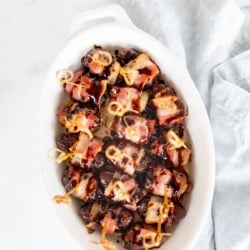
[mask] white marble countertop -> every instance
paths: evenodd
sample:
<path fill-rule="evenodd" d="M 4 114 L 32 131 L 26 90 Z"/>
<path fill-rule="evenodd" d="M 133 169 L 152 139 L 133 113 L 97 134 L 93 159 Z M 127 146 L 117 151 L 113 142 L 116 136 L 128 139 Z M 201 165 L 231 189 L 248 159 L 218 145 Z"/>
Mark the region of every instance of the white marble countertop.
<path fill-rule="evenodd" d="M 1 156 L 0 189 L 1 204 L 0 209 L 0 249 L 7 250 L 42 250 L 46 249 L 75 250 L 81 249 L 68 234 L 66 230 L 60 223 L 51 206 L 36 159 L 35 150 L 36 142 L 36 114 L 40 90 L 49 65 L 66 40 L 69 22 L 73 14 L 82 9 L 87 9 L 109 3 L 119 2 L 116 0 L 74 0 L 70 1 L 64 0 L 51 1 L 47 0 L 12 0 L 8 1 L 0 0 L 0 103 L 1 117 L 0 152 Z"/>

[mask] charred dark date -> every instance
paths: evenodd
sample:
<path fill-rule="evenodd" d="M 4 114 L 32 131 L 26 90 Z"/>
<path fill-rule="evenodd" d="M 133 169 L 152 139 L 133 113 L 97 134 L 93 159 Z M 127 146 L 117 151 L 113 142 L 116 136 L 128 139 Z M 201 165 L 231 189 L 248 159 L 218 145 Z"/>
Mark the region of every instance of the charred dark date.
<path fill-rule="evenodd" d="M 105 188 L 110 182 L 113 178 L 114 174 L 114 172 L 106 170 L 103 171 L 102 170 L 99 176 L 99 181 L 102 185 Z"/>
<path fill-rule="evenodd" d="M 152 169 L 148 169 L 148 170 L 141 172 L 137 173 L 135 177 L 136 180 L 139 185 L 140 188 L 143 189 L 149 190 L 152 185 L 153 180 L 153 176 Z"/>
<path fill-rule="evenodd" d="M 72 145 L 76 142 L 78 138 L 78 134 L 71 134 L 61 133 L 63 134 L 59 134 L 56 138 L 56 144 L 59 149 L 65 152 L 67 152 Z"/>
<path fill-rule="evenodd" d="M 131 50 L 117 50 L 115 51 L 115 55 L 117 60 L 121 65 L 122 66 L 123 66 L 129 62 L 130 61 L 134 59 L 138 56 L 139 52 L 133 49 L 129 49 Z"/>
<path fill-rule="evenodd" d="M 105 202 L 99 201 L 101 202 L 88 202 L 83 204 L 79 210 L 79 215 L 84 221 L 88 223 L 91 221 L 96 221 L 94 222 L 100 223 L 100 220 L 102 220 L 104 215 L 108 208 L 108 204 Z"/>
<path fill-rule="evenodd" d="M 66 168 L 62 176 L 62 182 L 64 186 L 66 191 L 68 192 L 69 191 L 78 184 L 80 183 L 82 175 L 84 174 L 84 170 L 82 168 L 71 165 L 67 167 Z"/>
<path fill-rule="evenodd" d="M 117 221 L 118 225 L 120 229 L 120 230 L 117 231 L 122 231 L 128 227 L 130 226 L 133 221 L 134 217 L 133 213 L 127 209 L 124 208 L 120 206 L 114 205 L 113 206 L 111 205 L 107 210 L 108 212 L 109 210 Z"/>
<path fill-rule="evenodd" d="M 138 173 L 145 172 L 145 171 L 150 169 L 152 164 L 153 164 L 153 160 L 151 156 L 150 158 L 150 156 L 146 154 L 141 161 L 140 164 L 137 165 L 135 170 L 137 174 Z"/>
<path fill-rule="evenodd" d="M 177 222 L 179 221 L 186 216 L 186 211 L 182 204 L 180 203 L 176 203 L 174 206 L 174 213 L 175 221 Z"/>
<path fill-rule="evenodd" d="M 145 110 L 142 112 L 142 116 L 148 119 L 156 119 L 156 113 L 155 108 L 151 103 L 147 103 Z"/>
<path fill-rule="evenodd" d="M 95 192 L 94 196 L 94 200 L 98 200 L 96 201 L 100 200 L 104 200 L 105 198 L 104 194 L 102 189 L 98 186 Z"/>
<path fill-rule="evenodd" d="M 150 196 L 147 196 L 143 198 L 139 203 L 137 207 L 137 211 L 140 217 L 144 220 L 145 218 L 148 207 L 148 203 L 150 199 Z"/>
<path fill-rule="evenodd" d="M 80 208 L 78 213 L 81 218 L 86 222 L 88 223 L 92 219 L 91 216 L 91 209 L 93 205 L 93 203 L 89 203 L 85 204 Z"/>
<path fill-rule="evenodd" d="M 95 169 L 101 169 L 105 164 L 105 157 L 103 153 L 98 153 L 94 159 L 92 163 L 91 167 Z"/>

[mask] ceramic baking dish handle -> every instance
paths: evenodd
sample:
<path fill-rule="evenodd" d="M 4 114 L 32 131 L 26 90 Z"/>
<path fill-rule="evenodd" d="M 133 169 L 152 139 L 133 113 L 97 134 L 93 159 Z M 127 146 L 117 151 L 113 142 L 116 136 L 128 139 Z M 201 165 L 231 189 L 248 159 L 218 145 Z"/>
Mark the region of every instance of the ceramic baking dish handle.
<path fill-rule="evenodd" d="M 69 34 L 70 36 L 79 31 L 83 29 L 85 29 L 91 26 L 103 23 L 107 23 L 116 22 L 133 27 L 135 27 L 135 26 L 130 19 L 123 8 L 120 5 L 116 4 L 110 4 L 112 5 L 108 5 L 94 9 L 89 10 L 85 11 L 81 11 L 75 14 L 72 19 L 70 26 Z"/>

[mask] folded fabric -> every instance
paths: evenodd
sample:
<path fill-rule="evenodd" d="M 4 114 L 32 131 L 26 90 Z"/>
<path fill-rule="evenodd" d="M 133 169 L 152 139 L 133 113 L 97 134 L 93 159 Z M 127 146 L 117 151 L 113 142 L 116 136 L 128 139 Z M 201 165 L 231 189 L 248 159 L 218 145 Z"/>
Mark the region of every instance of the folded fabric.
<path fill-rule="evenodd" d="M 214 69 L 214 83 L 211 96 L 211 110 L 210 114 L 215 143 L 215 149 L 217 153 L 216 160 L 216 185 L 213 206 L 215 237 L 216 246 L 218 250 L 230 249 L 239 250 L 250 249 L 250 215 L 249 211 L 250 203 L 250 110 L 250 50 L 249 50 L 231 59 Z"/>
<path fill-rule="evenodd" d="M 250 214 L 248 210 L 250 206 L 250 104 L 250 64 L 250 52 L 245 50 L 250 48 L 249 26 L 244 21 L 244 15 L 234 1 L 228 0 L 188 0 L 151 0 L 146 3 L 142 0 L 122 0 L 121 2 L 135 24 L 140 28 L 153 35 L 173 51 L 182 63 L 186 65 L 200 93 L 209 114 L 214 135 L 216 155 L 216 181 L 215 192 L 211 214 L 208 216 L 207 223 L 193 249 L 198 250 L 245 250 L 250 249 Z"/>

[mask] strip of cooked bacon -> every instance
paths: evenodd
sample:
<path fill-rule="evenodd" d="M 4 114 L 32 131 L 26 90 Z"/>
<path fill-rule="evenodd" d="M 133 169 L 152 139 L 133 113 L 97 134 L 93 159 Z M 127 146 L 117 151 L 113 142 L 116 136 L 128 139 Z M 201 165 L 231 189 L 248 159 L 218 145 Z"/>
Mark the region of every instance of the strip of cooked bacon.
<path fill-rule="evenodd" d="M 159 75 L 159 70 L 155 63 L 153 63 L 151 59 L 145 53 L 141 53 L 143 54 L 138 55 L 135 59 L 126 64 L 125 66 L 121 68 L 120 73 L 124 78 L 125 81 L 128 86 L 134 86 L 140 90 L 142 90 L 146 84 L 147 85 L 148 85 L 152 83 L 155 78 L 155 77 Z"/>
<path fill-rule="evenodd" d="M 180 118 L 186 115 L 187 115 L 187 111 L 183 103 L 179 99 L 176 95 L 171 92 L 168 87 L 156 93 L 156 94 L 152 100 L 152 102 L 156 109 L 157 116 L 159 123 L 159 125 L 167 125 L 173 120 L 179 121 L 183 121 L 183 119 L 181 120 L 177 120 L 175 119 Z"/>
<path fill-rule="evenodd" d="M 188 148 L 175 149 L 171 149 L 167 146 L 166 148 L 165 146 L 165 152 L 169 161 L 171 162 L 174 167 L 183 167 L 187 165 L 191 158 L 191 150 Z"/>
<path fill-rule="evenodd" d="M 165 192 L 164 197 L 155 195 L 147 196 L 140 201 L 138 205 L 137 210 L 138 213 L 142 219 L 144 221 L 148 224 L 164 223 L 165 224 L 170 225 L 170 223 L 173 223 L 173 217 L 175 208 L 175 204 L 172 201 L 172 200 L 167 197 L 168 195 L 168 188 L 169 187 L 165 186 Z"/>
<path fill-rule="evenodd" d="M 100 174 L 101 180 L 101 182 L 105 188 L 105 193 L 104 191 L 105 196 L 112 200 L 116 202 L 122 202 L 124 207 L 128 208 L 129 210 L 136 211 L 137 207 L 137 203 L 147 194 L 147 192 L 145 188 L 143 189 L 138 186 L 138 181 L 137 183 L 136 179 L 126 174 L 121 174 L 121 173 L 117 171 L 118 172 L 113 173 L 109 171 L 104 171 Z"/>
<path fill-rule="evenodd" d="M 112 128 L 113 132 L 119 137 L 117 138 L 122 138 L 130 141 L 137 144 L 146 144 L 151 133 L 153 132 L 155 124 L 155 120 L 148 120 L 142 117 L 134 115 L 127 115 L 123 117 L 122 117 L 120 122 L 115 123 L 113 127 Z"/>
<path fill-rule="evenodd" d="M 74 76 L 72 80 L 64 83 L 64 89 L 67 94 L 71 96 L 74 100 L 86 102 L 90 100 L 90 97 L 88 93 L 88 90 L 92 88 L 92 84 L 93 79 L 90 78 L 85 75 L 84 74 L 82 70 L 75 73 L 74 72 Z"/>
<path fill-rule="evenodd" d="M 83 133 L 79 133 L 79 139 L 71 146 L 69 150 L 73 155 L 71 159 L 71 163 L 78 166 L 83 167 L 90 168 L 93 161 L 97 155 L 102 150 L 103 146 L 103 141 L 99 139 L 95 138 L 90 139 L 89 136 Z"/>
<path fill-rule="evenodd" d="M 73 195 L 78 198 L 84 201 L 86 201 L 91 197 L 95 198 L 95 192 L 98 184 L 96 179 L 92 173 L 87 173 L 82 176 L 82 177 L 78 187 L 74 193 Z"/>
<path fill-rule="evenodd" d="M 115 61 L 109 68 L 109 73 L 107 79 L 108 79 L 108 83 L 111 85 L 114 85 L 115 84 L 117 79 L 119 75 L 120 69 L 121 67 L 119 62 Z"/>
<path fill-rule="evenodd" d="M 163 159 L 167 159 L 173 166 L 174 167 L 182 167 L 186 166 L 189 162 L 191 157 L 191 151 L 184 140 L 171 130 L 169 130 L 166 134 L 165 139 L 154 139 L 150 145 L 149 150 L 151 154 L 156 155 L 162 158 Z"/>
<path fill-rule="evenodd" d="M 130 196 L 130 202 L 126 204 L 124 204 L 124 208 L 125 207 L 130 210 L 135 212 L 137 210 L 138 206 L 138 204 L 141 200 L 142 199 L 147 195 L 147 191 L 144 189 L 142 189 L 138 187 L 136 188 L 132 191 L 132 192 Z"/>
<path fill-rule="evenodd" d="M 59 120 L 61 124 L 65 126 L 67 132 L 72 133 L 84 132 L 84 133 L 88 134 L 88 136 L 92 138 L 93 137 L 92 132 L 98 125 L 99 127 L 99 118 L 93 110 L 79 107 L 79 104 L 74 102 L 69 102 L 64 106 L 59 108 L 57 115 Z"/>
<path fill-rule="evenodd" d="M 121 96 L 112 97 L 108 104 L 100 108 L 101 121 L 101 125 L 97 131 L 95 131 L 95 135 L 99 138 L 103 138 L 106 136 L 112 136 L 111 134 L 112 132 L 116 134 L 121 138 L 124 136 L 119 135 L 118 131 L 124 131 L 124 129 L 127 125 L 126 118 L 120 117 L 125 113 L 130 111 L 129 106 L 133 105 L 134 108 L 137 105 L 139 105 L 139 111 L 131 111 L 136 113 L 145 109 L 148 99 L 148 92 L 142 92 L 140 96 L 139 100 L 137 99 L 138 95 L 137 90 L 130 88 L 120 88 L 120 90 L 116 89 L 121 95 Z M 154 129 L 155 120 L 147 120 L 145 126 L 147 124 L 146 133 L 148 129 L 151 134 Z M 139 132 L 143 133 L 143 128 L 144 124 L 141 124 L 140 127 L 141 128 Z M 125 99 L 121 97 L 124 93 L 127 96 Z M 133 93 L 137 93 L 135 97 L 133 100 Z M 145 118 L 139 117 L 138 121 L 142 120 Z M 122 119 L 124 122 L 122 127 Z M 127 114 L 126 117 L 130 117 Z M 129 98 L 129 94 L 131 94 L 130 96 Z M 133 117 L 131 114 L 131 118 Z M 139 116 L 134 116 L 137 117 Z M 127 97 L 127 101 L 126 100 Z"/>
<path fill-rule="evenodd" d="M 110 234 L 110 235 L 114 234 L 115 230 L 119 229 L 118 228 L 117 222 L 116 220 L 112 218 L 112 216 L 111 212 L 107 212 L 104 217 L 102 221 L 101 222 L 102 227 L 104 227 L 105 224 L 106 226 L 106 234 Z"/>
<path fill-rule="evenodd" d="M 65 202 L 69 203 L 70 201 L 69 196 L 72 195 L 84 201 L 86 201 L 91 198 L 91 199 L 95 199 L 95 194 L 98 183 L 92 173 L 86 173 L 80 168 L 70 165 L 64 172 L 64 174 L 62 178 L 62 181 L 64 185 L 67 192 L 65 195 L 61 196 L 59 195 L 55 196 L 55 199 L 58 203 Z"/>
<path fill-rule="evenodd" d="M 169 150 L 169 148 L 167 147 L 165 147 L 165 150 L 168 157 L 168 159 L 172 164 L 175 167 L 179 167 L 181 163 L 180 155 L 180 151 L 182 150 L 176 149 Z"/>
<path fill-rule="evenodd" d="M 172 172 L 168 169 L 163 166 L 158 166 L 154 168 L 153 174 L 154 178 L 153 177 L 152 194 L 153 194 L 161 196 L 164 196 L 165 190 L 165 186 L 169 184 L 172 178 Z M 169 189 L 168 192 L 168 196 L 169 198 L 172 197 L 173 193 L 171 189 Z"/>
<path fill-rule="evenodd" d="M 107 197 L 116 202 L 130 203 L 131 201 L 131 194 L 130 196 L 131 191 L 135 189 L 137 187 L 137 183 L 135 182 L 134 178 L 128 177 L 125 176 L 125 181 L 123 176 L 121 176 L 121 180 L 117 180 L 113 179 L 108 185 L 105 189 L 104 194 Z"/>
<path fill-rule="evenodd" d="M 126 249 L 135 250 L 152 249 L 150 248 L 158 247 L 163 243 L 164 239 L 163 235 L 170 235 L 168 234 L 162 233 L 158 235 L 157 234 L 157 230 L 153 225 L 149 225 L 136 222 L 124 233 L 123 237 Z"/>
<path fill-rule="evenodd" d="M 111 65 L 112 61 L 113 61 L 112 56 L 108 51 L 103 50 L 99 48 L 97 48 L 90 50 L 82 59 L 82 65 L 90 70 L 91 73 L 96 74 L 102 76 L 104 73 L 105 67 Z"/>
<path fill-rule="evenodd" d="M 107 84 L 111 82 L 111 81 L 115 81 L 116 77 L 115 72 L 113 72 L 110 76 L 108 80 L 100 80 L 102 79 L 97 80 L 88 76 L 82 71 L 79 71 L 74 74 L 72 81 L 64 81 L 64 89 L 67 94 L 73 98 L 71 99 L 78 101 L 86 103 L 92 100 L 95 104 L 100 105 L 102 97 L 104 94 L 107 88 Z"/>
<path fill-rule="evenodd" d="M 112 87 L 110 95 L 111 97 L 107 107 L 108 112 L 113 115 L 122 116 L 128 112 L 139 113 L 143 110 L 141 110 L 140 93 L 137 89 L 130 87 Z"/>
<path fill-rule="evenodd" d="M 145 218 L 145 222 L 149 224 L 155 224 L 159 222 L 159 220 L 161 220 L 161 224 L 165 222 L 167 220 L 168 216 L 168 214 L 163 214 L 162 218 L 160 218 L 160 209 L 162 206 L 162 199 L 159 197 L 155 196 L 151 196 L 151 197 L 147 204 L 147 209 Z"/>
<path fill-rule="evenodd" d="M 115 166 L 115 167 L 132 176 L 134 174 L 135 168 L 140 162 L 144 154 L 144 149 L 138 146 L 132 145 L 134 144 L 127 142 L 129 143 L 123 144 L 119 144 L 118 146 L 112 145 L 111 145 L 106 149 L 105 154 L 108 160 L 109 159 Z"/>
<path fill-rule="evenodd" d="M 167 141 L 167 146 L 165 147 L 165 151 L 168 157 L 168 158 L 173 165 L 174 167 L 178 167 L 187 165 L 190 159 L 191 155 L 191 151 L 186 144 L 185 140 L 177 135 L 173 130 L 169 130 L 166 134 L 165 136 Z"/>

